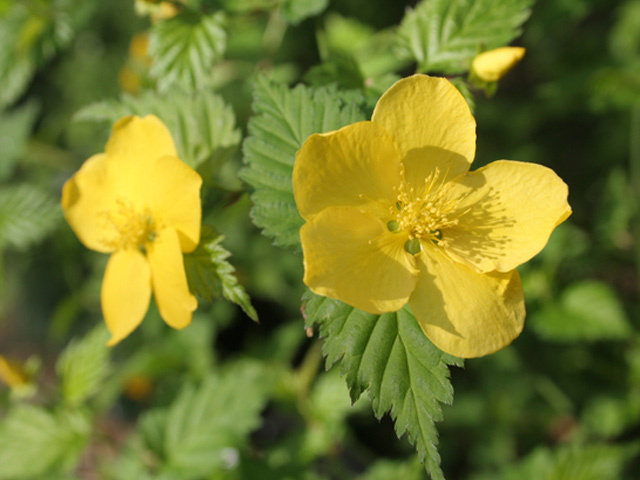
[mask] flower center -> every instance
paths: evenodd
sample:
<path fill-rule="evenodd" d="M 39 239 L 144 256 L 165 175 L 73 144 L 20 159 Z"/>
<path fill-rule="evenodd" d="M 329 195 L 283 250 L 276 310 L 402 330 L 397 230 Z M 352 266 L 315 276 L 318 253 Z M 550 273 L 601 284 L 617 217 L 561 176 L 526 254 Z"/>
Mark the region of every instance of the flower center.
<path fill-rule="evenodd" d="M 117 250 L 128 249 L 137 249 L 144 253 L 146 252 L 146 245 L 150 243 L 155 239 L 157 230 L 156 224 L 147 208 L 143 213 L 138 211 L 127 201 L 119 199 L 116 208 L 105 213 L 109 226 L 116 230 L 117 234 L 114 238 L 109 240 L 107 243 Z"/>
<path fill-rule="evenodd" d="M 444 245 L 446 241 L 443 233 L 446 228 L 456 225 L 458 220 L 451 217 L 459 203 L 459 199 L 452 199 L 450 194 L 451 184 L 445 183 L 445 176 L 441 175 L 441 171 L 438 167 L 426 178 L 424 192 L 420 194 L 406 184 L 403 167 L 401 184 L 397 189 L 397 200 L 395 208 L 391 213 L 395 218 L 388 223 L 389 231 L 403 231 L 409 234 L 409 239 L 405 248 L 409 253 L 415 254 L 420 251 L 419 240 L 430 240 L 437 245 Z"/>

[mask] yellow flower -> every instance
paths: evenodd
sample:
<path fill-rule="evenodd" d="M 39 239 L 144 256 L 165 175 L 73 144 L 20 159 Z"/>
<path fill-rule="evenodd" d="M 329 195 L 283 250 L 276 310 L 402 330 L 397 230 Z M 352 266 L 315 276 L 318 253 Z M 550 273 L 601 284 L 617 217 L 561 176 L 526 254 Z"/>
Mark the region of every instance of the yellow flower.
<path fill-rule="evenodd" d="M 62 206 L 66 220 L 84 245 L 93 250 L 112 254 L 106 267 L 101 292 L 102 309 L 106 324 L 112 335 L 107 345 L 114 345 L 131 333 L 142 321 L 147 311 L 152 290 L 161 316 L 169 326 L 180 329 L 188 325 L 198 302 L 188 289 L 182 253 L 195 250 L 200 238 L 201 206 L 199 193 L 202 181 L 198 174 L 178 158 L 175 146 L 169 131 L 157 117 L 149 115 L 143 118 L 133 116 L 120 119 L 115 125 L 103 153 L 92 156 L 63 187 Z"/>
<path fill-rule="evenodd" d="M 522 331 L 525 313 L 523 293 L 516 267 L 537 254 L 545 245 L 553 229 L 570 215 L 567 185 L 550 169 L 534 164 L 502 160 L 468 173 L 475 154 L 475 121 L 463 97 L 449 81 L 421 74 L 398 81 L 379 100 L 370 121 L 360 122 L 329 133 L 311 135 L 297 154 L 293 175 L 294 198 L 305 223 L 300 232 L 304 258 L 304 281 L 315 293 L 340 300 L 374 315 L 399 310 L 408 302 L 427 337 L 443 351 L 462 357 L 476 357 L 491 353 L 509 344 Z"/>
<path fill-rule="evenodd" d="M 519 62 L 523 57 L 525 53 L 525 48 L 519 47 L 504 47 L 484 52 L 476 56 L 472 62 L 472 66 L 471 70 L 474 75 L 486 82 L 496 82 L 501 78 Z"/>

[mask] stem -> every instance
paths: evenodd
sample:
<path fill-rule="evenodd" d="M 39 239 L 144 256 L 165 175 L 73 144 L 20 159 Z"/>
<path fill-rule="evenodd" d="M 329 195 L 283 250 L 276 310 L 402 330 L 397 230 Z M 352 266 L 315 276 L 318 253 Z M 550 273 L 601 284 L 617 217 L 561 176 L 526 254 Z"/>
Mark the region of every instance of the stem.
<path fill-rule="evenodd" d="M 296 372 L 296 383 L 295 381 L 297 399 L 300 411 L 305 417 L 308 412 L 309 393 L 321 366 L 323 357 L 322 350 L 322 341 L 316 340 L 309 348 L 301 364 Z"/>
<path fill-rule="evenodd" d="M 630 181 L 631 191 L 636 193 L 640 191 L 640 107 L 636 106 L 631 109 L 630 127 L 629 162 Z M 637 273 L 640 277 L 640 200 L 635 196 L 631 199 L 634 203 L 634 211 L 632 228 L 632 232 L 635 239 L 635 260 Z"/>
<path fill-rule="evenodd" d="M 273 55 L 280 48 L 287 26 L 286 22 L 283 19 L 278 8 L 269 15 L 269 19 L 263 35 L 262 44 L 263 48 L 268 55 Z"/>

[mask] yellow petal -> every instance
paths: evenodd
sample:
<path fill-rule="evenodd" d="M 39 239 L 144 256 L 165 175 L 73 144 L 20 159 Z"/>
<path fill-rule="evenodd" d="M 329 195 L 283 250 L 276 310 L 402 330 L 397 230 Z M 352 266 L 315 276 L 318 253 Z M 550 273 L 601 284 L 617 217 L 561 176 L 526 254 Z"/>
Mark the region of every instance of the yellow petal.
<path fill-rule="evenodd" d="M 443 232 L 449 255 L 480 272 L 494 271 L 507 272 L 527 261 L 543 249 L 555 227 L 569 217 L 571 209 L 567 201 L 568 187 L 550 168 L 535 164 L 503 160 L 494 162 L 476 171 L 465 175 L 451 182 L 450 198 L 462 198 L 458 206 L 458 212 L 468 211 L 458 217 L 459 224 Z"/>
<path fill-rule="evenodd" d="M 523 327 L 525 315 L 524 298 L 518 272 L 479 274 L 467 267 L 450 259 L 435 246 L 424 245 L 426 251 L 419 255 L 420 276 L 415 290 L 409 301 L 411 307 L 425 335 L 440 349 L 455 356 L 466 358 L 478 357 L 492 353 L 506 346 L 518 336 Z"/>
<path fill-rule="evenodd" d="M 333 206 L 350 206 L 367 208 L 381 215 L 389 215 L 389 209 L 395 204 L 396 194 L 392 188 L 400 184 L 400 156 L 393 140 L 383 128 L 370 122 L 360 122 L 330 133 L 313 135 L 307 139 L 297 154 L 293 174 L 293 184 L 296 203 L 301 215 L 308 220 L 325 208 Z"/>
<path fill-rule="evenodd" d="M 472 72 L 481 79 L 487 82 L 496 82 L 517 64 L 523 57 L 525 53 L 525 48 L 519 47 L 504 47 L 484 52 L 475 57 L 472 63 Z"/>
<path fill-rule="evenodd" d="M 199 242 L 201 221 L 201 212 L 200 189 L 202 182 L 200 175 L 194 170 L 176 157 L 165 156 L 157 159 L 152 170 L 148 173 L 148 177 L 145 183 L 149 188 L 149 193 L 152 198 L 151 203 L 151 210 L 157 223 L 165 227 L 174 228 L 178 233 L 182 252 L 189 252 L 194 250 Z"/>
<path fill-rule="evenodd" d="M 372 122 L 382 125 L 392 135 L 401 151 L 402 156 L 424 161 L 436 152 L 440 157 L 448 151 L 453 156 L 452 167 L 459 166 L 463 169 L 459 173 L 465 172 L 474 159 L 476 136 L 475 130 L 476 124 L 466 101 L 459 91 L 446 79 L 418 74 L 398 81 L 381 96 L 373 113 Z M 465 160 L 467 165 L 460 165 L 461 158 Z"/>
<path fill-rule="evenodd" d="M 110 161 L 118 164 L 119 168 L 129 169 L 132 165 L 137 169 L 141 169 L 149 172 L 154 161 L 158 158 L 164 156 L 177 156 L 175 145 L 169 131 L 159 118 L 153 115 L 148 115 L 142 118 L 137 116 L 122 117 L 114 126 L 111 135 L 105 147 L 105 153 L 110 157 Z"/>
<path fill-rule="evenodd" d="M 113 251 L 114 238 L 117 237 L 117 231 L 113 228 L 108 219 L 107 212 L 117 207 L 118 192 L 110 174 L 106 155 L 100 154 L 94 156 L 87 160 L 76 174 L 64 184 L 61 203 L 65 218 L 82 243 L 88 248 L 105 253 Z"/>
<path fill-rule="evenodd" d="M 143 254 L 137 250 L 130 249 L 116 252 L 109 259 L 102 284 L 101 295 L 102 310 L 106 324 L 112 336 L 107 345 L 113 346 L 126 337 L 141 323 L 148 309 L 151 293 L 151 282 L 149 265 Z"/>
<path fill-rule="evenodd" d="M 191 323 L 192 313 L 197 307 L 197 300 L 189 291 L 184 266 L 180 243 L 176 231 L 172 228 L 168 228 L 161 231 L 149 246 L 148 251 L 148 257 L 151 267 L 151 274 L 154 296 L 161 316 L 166 323 L 175 329 L 182 329 Z"/>
<path fill-rule="evenodd" d="M 377 314 L 398 310 L 404 306 L 415 286 L 417 273 L 414 258 L 403 249 L 408 236 L 402 233 L 392 234 L 379 219 L 352 207 L 331 207 L 323 210 L 300 229 L 305 271 L 304 282 L 314 293 L 340 300 L 364 311 Z"/>

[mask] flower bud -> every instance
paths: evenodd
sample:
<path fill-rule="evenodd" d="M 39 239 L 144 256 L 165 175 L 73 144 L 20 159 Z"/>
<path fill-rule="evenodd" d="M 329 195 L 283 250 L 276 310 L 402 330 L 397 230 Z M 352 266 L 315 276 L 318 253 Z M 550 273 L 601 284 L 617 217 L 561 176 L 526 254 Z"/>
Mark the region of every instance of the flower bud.
<path fill-rule="evenodd" d="M 473 61 L 471 71 L 473 75 L 486 82 L 496 82 L 517 64 L 521 60 L 525 53 L 525 48 L 521 47 L 504 47 L 484 52 L 476 56 Z"/>

